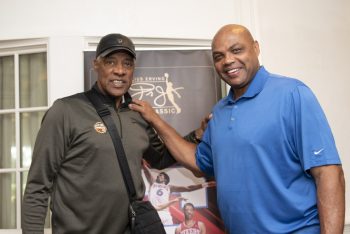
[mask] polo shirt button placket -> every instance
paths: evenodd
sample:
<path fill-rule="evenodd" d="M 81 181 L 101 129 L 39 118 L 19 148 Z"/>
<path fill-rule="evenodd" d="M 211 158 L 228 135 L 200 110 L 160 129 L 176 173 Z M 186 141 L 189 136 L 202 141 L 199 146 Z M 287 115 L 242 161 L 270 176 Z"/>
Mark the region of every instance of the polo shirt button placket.
<path fill-rule="evenodd" d="M 236 104 L 232 106 L 234 107 L 232 108 L 230 120 L 229 129 L 232 129 L 235 121 L 236 119 L 234 116 L 234 112 L 238 107 Z"/>

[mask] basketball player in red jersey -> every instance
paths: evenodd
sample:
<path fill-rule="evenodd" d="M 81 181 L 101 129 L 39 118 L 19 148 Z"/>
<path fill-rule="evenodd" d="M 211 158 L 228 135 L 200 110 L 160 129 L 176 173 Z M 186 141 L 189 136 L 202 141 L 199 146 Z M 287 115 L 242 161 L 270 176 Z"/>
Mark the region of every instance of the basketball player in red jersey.
<path fill-rule="evenodd" d="M 205 234 L 206 232 L 206 228 L 203 222 L 194 220 L 193 218 L 195 209 L 193 204 L 191 203 L 186 203 L 183 208 L 183 210 L 185 218 L 184 222 L 183 222 L 176 228 L 175 233 L 176 234 Z"/>

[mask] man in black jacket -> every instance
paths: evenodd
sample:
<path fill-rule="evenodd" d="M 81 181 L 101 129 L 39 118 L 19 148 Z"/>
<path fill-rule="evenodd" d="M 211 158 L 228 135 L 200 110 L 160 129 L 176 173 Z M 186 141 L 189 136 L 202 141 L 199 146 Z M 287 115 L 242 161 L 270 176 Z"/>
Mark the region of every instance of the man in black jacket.
<path fill-rule="evenodd" d="M 112 141 L 105 126 L 93 106 L 82 92 L 74 95 L 57 100 L 47 112 L 43 120 L 42 125 L 37 137 L 23 201 L 22 223 L 23 233 L 43 233 L 49 197 L 51 198 L 52 224 L 53 233 L 115 234 L 130 233 L 128 211 L 128 194 L 126 190 Z M 175 163 L 151 126 L 136 112 L 132 111 L 128 108 L 131 98 L 128 92 L 132 82 L 136 56 L 134 44 L 128 37 L 120 34 L 108 34 L 101 39 L 98 45 L 94 62 L 94 68 L 99 78 L 91 90 L 98 94 L 110 111 L 122 141 L 137 193 L 137 198 L 142 199 L 145 189 L 141 175 L 141 161 L 143 157 L 154 167 L 160 169 Z"/>

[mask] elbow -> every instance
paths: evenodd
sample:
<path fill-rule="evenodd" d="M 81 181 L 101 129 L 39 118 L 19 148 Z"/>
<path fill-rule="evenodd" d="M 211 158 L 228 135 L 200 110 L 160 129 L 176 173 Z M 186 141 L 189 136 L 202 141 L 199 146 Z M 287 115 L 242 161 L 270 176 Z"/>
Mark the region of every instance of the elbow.
<path fill-rule="evenodd" d="M 193 175 L 198 178 L 203 177 L 205 177 L 205 174 L 203 172 L 195 170 L 192 170 Z"/>
<path fill-rule="evenodd" d="M 193 175 L 198 178 L 207 176 L 196 166 L 195 167 L 187 165 L 184 165 L 186 169 L 187 169 L 192 172 Z"/>

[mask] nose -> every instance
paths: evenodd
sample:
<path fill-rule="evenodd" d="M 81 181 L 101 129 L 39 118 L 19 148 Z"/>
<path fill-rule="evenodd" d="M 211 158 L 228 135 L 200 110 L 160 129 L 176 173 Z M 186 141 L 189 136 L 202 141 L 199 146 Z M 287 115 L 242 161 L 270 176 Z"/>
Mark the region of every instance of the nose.
<path fill-rule="evenodd" d="M 225 57 L 224 58 L 224 65 L 229 65 L 235 62 L 236 59 L 234 55 L 230 53 L 226 53 Z"/>
<path fill-rule="evenodd" d="M 125 69 L 122 64 L 119 63 L 114 66 L 113 67 L 113 73 L 118 75 L 121 76 L 125 74 L 126 73 Z"/>

